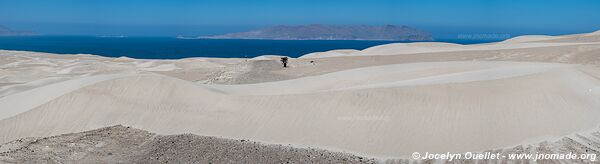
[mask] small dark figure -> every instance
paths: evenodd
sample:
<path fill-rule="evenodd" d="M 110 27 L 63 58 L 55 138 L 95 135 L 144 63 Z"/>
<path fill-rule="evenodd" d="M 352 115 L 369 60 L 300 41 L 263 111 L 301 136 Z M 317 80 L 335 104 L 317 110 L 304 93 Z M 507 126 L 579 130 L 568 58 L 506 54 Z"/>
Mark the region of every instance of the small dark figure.
<path fill-rule="evenodd" d="M 288 59 L 288 57 L 281 57 L 281 61 L 283 65 L 283 67 L 287 67 Z"/>

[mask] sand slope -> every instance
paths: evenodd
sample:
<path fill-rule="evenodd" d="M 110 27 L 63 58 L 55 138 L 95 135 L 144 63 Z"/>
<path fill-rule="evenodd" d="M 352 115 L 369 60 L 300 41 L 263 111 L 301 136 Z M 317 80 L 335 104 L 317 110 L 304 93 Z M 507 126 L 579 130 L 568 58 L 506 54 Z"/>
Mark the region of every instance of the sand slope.
<path fill-rule="evenodd" d="M 39 106 L 67 93 L 74 91 L 81 88 L 98 82 L 116 78 L 125 75 L 120 75 L 101 75 L 89 77 L 80 78 L 63 82 L 52 84 L 18 93 L 7 96 L 0 99 L 0 109 L 4 109 L 0 115 L 0 120 L 6 118 L 11 117 L 20 113 L 25 112 L 35 107 Z"/>
<path fill-rule="evenodd" d="M 424 67 L 432 67 L 412 76 L 399 73 L 389 72 L 390 77 L 371 78 L 369 84 L 386 84 L 365 87 L 354 84 L 345 87 L 361 87 L 357 89 L 346 89 L 333 91 L 316 89 L 303 79 L 283 81 L 269 89 L 271 95 L 251 96 L 241 96 L 256 94 L 266 87 L 251 90 L 252 84 L 236 89 L 230 88 L 208 87 L 169 77 L 157 75 L 138 75 L 104 81 L 71 92 L 24 113 L 0 121 L 0 140 L 5 141 L 28 136 L 45 136 L 87 130 L 117 124 L 124 124 L 166 134 L 193 132 L 197 134 L 223 136 L 233 138 L 249 138 L 265 142 L 290 143 L 302 146 L 317 146 L 382 157 L 399 157 L 415 151 L 457 152 L 482 150 L 509 145 L 542 136 L 560 136 L 594 127 L 600 120 L 597 116 L 600 112 L 597 108 L 600 104 L 599 95 L 592 94 L 589 90 L 600 84 L 599 80 L 582 72 L 577 66 L 537 63 L 485 62 L 420 63 Z M 274 94 L 279 87 L 290 83 L 304 91 L 291 93 L 288 89 Z M 339 74 L 369 74 L 370 69 L 358 69 Z M 323 79 L 336 78 L 338 72 L 318 77 Z M 510 71 L 501 71 L 508 65 L 516 66 Z M 474 75 L 469 73 L 477 70 L 489 72 Z M 450 80 L 442 76 L 454 77 L 463 80 Z M 400 64 L 389 68 L 402 68 Z"/>
<path fill-rule="evenodd" d="M 539 35 L 527 35 L 523 36 L 520 36 L 508 39 L 501 42 L 499 43 L 519 43 L 528 42 L 543 41 L 545 40 L 560 39 L 564 37 L 557 36 Z"/>
<path fill-rule="evenodd" d="M 424 53 L 448 52 L 467 51 L 486 51 L 495 50 L 518 49 L 544 47 L 553 47 L 560 46 L 577 45 L 600 44 L 600 39 L 597 38 L 598 32 L 585 34 L 583 38 L 580 36 L 556 36 L 534 35 L 526 35 L 508 39 L 504 41 L 493 43 L 467 45 L 463 45 L 451 43 L 433 42 L 403 43 L 394 43 L 376 46 L 358 51 L 332 51 L 311 53 L 300 57 L 301 58 L 321 58 L 332 57 L 355 56 L 366 56 L 389 55 L 411 54 Z"/>
<path fill-rule="evenodd" d="M 345 90 L 373 88 L 386 88 L 406 86 L 438 84 L 455 83 L 499 79 L 525 75 L 542 72 L 555 68 L 568 67 L 571 66 L 563 64 L 514 62 L 434 62 L 430 63 L 416 63 L 388 65 L 360 68 L 335 72 L 323 75 L 306 77 L 289 80 L 242 85 L 206 85 L 205 87 L 211 88 L 218 91 L 230 94 L 247 95 L 272 95 L 295 94 Z"/>

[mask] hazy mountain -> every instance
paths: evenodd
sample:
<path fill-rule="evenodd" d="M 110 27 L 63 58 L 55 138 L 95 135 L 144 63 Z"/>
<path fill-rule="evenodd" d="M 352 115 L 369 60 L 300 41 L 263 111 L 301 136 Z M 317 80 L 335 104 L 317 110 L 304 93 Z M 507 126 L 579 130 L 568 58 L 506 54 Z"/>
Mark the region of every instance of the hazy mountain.
<path fill-rule="evenodd" d="M 324 25 L 314 24 L 316 25 L 284 26 L 276 26 L 252 31 L 226 34 L 222 35 L 208 36 L 201 37 L 199 38 L 220 39 L 257 39 L 280 40 L 377 40 L 400 41 L 429 41 L 433 40 L 432 35 L 428 32 L 406 26 L 387 25 L 383 26 L 372 26 L 362 25 L 346 26 Z"/>
<path fill-rule="evenodd" d="M 0 25 L 0 36 L 26 36 L 35 35 L 35 33 L 28 31 L 15 31 L 8 28 Z"/>

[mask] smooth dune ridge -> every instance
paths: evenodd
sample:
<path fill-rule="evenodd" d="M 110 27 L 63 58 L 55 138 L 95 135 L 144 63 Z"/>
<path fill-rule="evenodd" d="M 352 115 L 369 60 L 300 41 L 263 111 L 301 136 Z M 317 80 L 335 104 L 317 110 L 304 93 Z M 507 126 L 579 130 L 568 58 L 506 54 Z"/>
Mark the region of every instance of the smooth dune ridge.
<path fill-rule="evenodd" d="M 406 54 L 427 53 L 446 52 L 469 51 L 503 50 L 508 49 L 516 49 L 529 48 L 561 46 L 589 44 L 600 44 L 600 39 L 596 38 L 587 40 L 583 42 L 573 41 L 574 37 L 560 36 L 528 35 L 524 36 L 520 36 L 500 42 L 489 44 L 484 44 L 464 45 L 451 43 L 431 42 L 405 43 L 394 43 L 371 47 L 363 50 L 345 51 L 332 51 L 311 53 L 300 57 L 301 58 L 319 58 L 330 57 L 353 56 L 393 55 Z M 587 34 L 586 36 L 590 37 L 597 36 L 598 31 L 596 32 Z M 560 40 L 562 39 L 567 39 L 567 42 L 552 42 L 552 40 Z"/>
<path fill-rule="evenodd" d="M 291 80 L 242 85 L 207 85 L 205 86 L 218 91 L 231 94 L 248 95 L 273 95 L 296 94 L 357 89 L 380 88 L 389 88 L 407 86 L 456 83 L 500 79 L 542 72 L 555 68 L 566 67 L 570 65 L 561 64 L 514 62 L 433 62 L 431 63 L 418 63 L 387 65 L 354 69 L 336 72 L 318 76 L 305 77 Z"/>
<path fill-rule="evenodd" d="M 267 143 L 291 144 L 300 147 L 315 147 L 381 158 L 403 158 L 414 152 L 454 152 L 481 151 L 560 138 L 578 132 L 597 128 L 600 120 L 600 70 L 592 54 L 600 52 L 600 46 L 596 41 L 554 44 L 546 48 L 568 52 L 556 57 L 544 52 L 546 47 L 528 47 L 533 44 L 546 45 L 547 38 L 493 44 L 503 49 L 478 50 L 475 55 L 456 56 L 470 51 L 433 52 L 437 61 L 412 61 L 401 57 L 403 46 L 388 49 L 391 54 L 399 51 L 399 55 L 375 55 L 371 57 L 346 56 L 338 59 L 326 58 L 290 59 L 290 68 L 281 68 L 276 57 L 266 57 L 259 60 L 194 58 L 177 60 L 144 60 L 121 58 L 105 58 L 86 55 L 74 56 L 4 51 L 2 72 L 0 84 L 11 92 L 0 90 L 5 95 L 0 98 L 0 142 L 35 136 L 46 136 L 90 130 L 120 124 L 127 125 L 161 134 L 173 134 L 188 133 L 229 138 L 246 138 Z M 349 49 L 337 53 L 356 53 Z M 464 46 L 439 43 L 445 46 Z M 52 82 L 32 83 L 46 80 Z"/>

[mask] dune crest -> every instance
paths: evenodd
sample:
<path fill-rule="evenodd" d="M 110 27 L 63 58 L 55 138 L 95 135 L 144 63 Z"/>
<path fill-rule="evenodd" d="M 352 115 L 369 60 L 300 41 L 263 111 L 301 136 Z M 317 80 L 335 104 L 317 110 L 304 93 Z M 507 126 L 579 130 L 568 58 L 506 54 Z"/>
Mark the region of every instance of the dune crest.
<path fill-rule="evenodd" d="M 559 39 L 564 38 L 562 37 L 557 36 L 539 35 L 526 35 L 522 36 L 519 36 L 505 40 L 499 43 L 518 43 L 529 42 L 542 41 L 546 40 Z"/>
<path fill-rule="evenodd" d="M 600 40 L 596 40 L 573 42 L 544 42 L 547 41 L 578 38 L 575 36 L 556 36 L 534 35 L 525 35 L 508 39 L 500 42 L 484 44 L 463 45 L 451 43 L 437 42 L 398 43 L 394 43 L 371 47 L 363 50 L 349 53 L 341 53 L 337 51 L 317 52 L 304 55 L 299 58 L 319 58 L 332 57 L 355 56 L 366 56 L 389 55 L 398 55 L 407 54 L 428 53 L 449 52 L 466 51 L 484 51 L 495 50 L 518 49 L 544 47 L 550 47 L 574 45 L 599 44 Z M 596 36 L 596 32 L 585 34 L 587 36 Z"/>
<path fill-rule="evenodd" d="M 588 36 L 600 36 L 600 30 L 590 33 L 584 35 Z"/>

